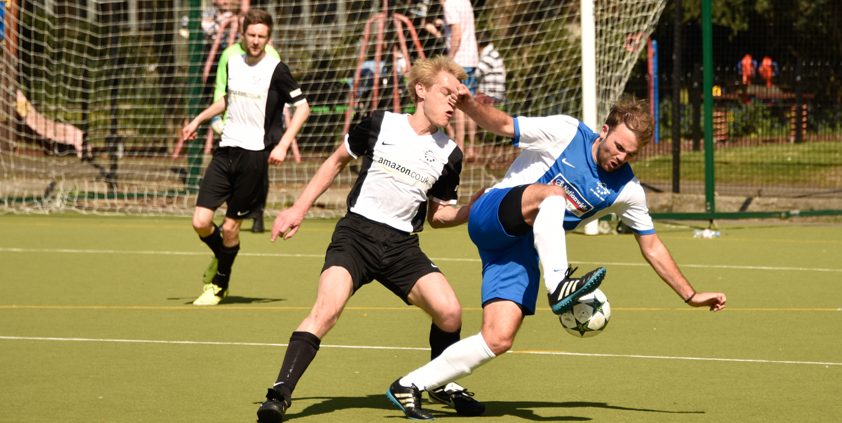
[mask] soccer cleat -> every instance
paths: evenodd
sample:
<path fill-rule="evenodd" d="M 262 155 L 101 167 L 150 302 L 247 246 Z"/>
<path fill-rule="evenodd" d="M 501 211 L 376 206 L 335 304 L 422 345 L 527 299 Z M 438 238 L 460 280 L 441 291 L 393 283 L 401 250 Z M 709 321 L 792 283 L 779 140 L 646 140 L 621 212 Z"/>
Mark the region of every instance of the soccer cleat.
<path fill-rule="evenodd" d="M 209 283 L 204 285 L 202 294 L 195 300 L 194 300 L 192 304 L 198 306 L 211 306 L 219 304 L 222 300 L 222 299 L 228 295 L 228 288 L 224 289 L 213 283 Z"/>
<path fill-rule="evenodd" d="M 266 400 L 262 403 L 257 412 L 258 422 L 261 423 L 282 423 L 286 409 L 291 405 L 291 400 L 284 398 L 282 394 L 270 387 L 266 395 Z"/>
<path fill-rule="evenodd" d="M 485 405 L 473 398 L 474 393 L 466 390 L 465 388 L 455 383 L 449 383 L 445 386 L 428 392 L 430 399 L 437 402 L 448 405 L 456 410 L 457 414 L 463 416 L 480 416 L 484 414 L 485 410 Z"/>
<path fill-rule="evenodd" d="M 569 277 L 578 269 L 568 267 L 564 278 L 553 293 L 548 294 L 549 305 L 554 313 L 559 315 L 571 309 L 576 299 L 593 291 L 599 286 L 604 278 L 607 271 L 604 267 L 599 267 L 586 274 L 580 278 L 573 278 Z"/>
<path fill-rule="evenodd" d="M 218 259 L 214 256 L 206 269 L 203 274 L 202 280 L 205 285 L 213 283 L 213 279 L 217 272 L 218 264 Z"/>
<path fill-rule="evenodd" d="M 386 393 L 387 398 L 391 401 L 394 406 L 403 411 L 407 418 L 415 420 L 430 420 L 434 419 L 433 415 L 429 412 L 421 407 L 421 392 L 414 385 L 410 387 L 405 387 L 399 384 L 399 378 L 390 386 Z"/>

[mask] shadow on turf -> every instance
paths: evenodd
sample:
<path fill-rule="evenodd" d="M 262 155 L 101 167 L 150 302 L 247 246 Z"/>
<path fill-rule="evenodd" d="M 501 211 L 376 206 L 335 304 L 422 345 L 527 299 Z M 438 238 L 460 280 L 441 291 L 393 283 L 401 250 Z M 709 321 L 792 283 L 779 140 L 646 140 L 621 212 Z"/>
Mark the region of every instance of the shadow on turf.
<path fill-rule="evenodd" d="M 272 303 L 286 301 L 284 298 L 264 298 L 246 297 L 229 295 L 222 301 L 220 305 L 233 304 L 249 304 Z M 166 300 L 175 301 L 185 301 L 184 305 L 190 305 L 196 297 L 171 297 Z"/>
<path fill-rule="evenodd" d="M 652 413 L 679 414 L 704 414 L 704 411 L 678 411 L 628 407 L 613 405 L 602 402 L 551 402 L 529 401 L 487 401 L 485 417 L 503 417 L 508 416 L 535 421 L 589 421 L 593 418 L 581 416 L 542 416 L 535 414 L 535 410 L 543 408 L 562 409 L 585 408 L 599 408 L 626 411 Z M 395 418 L 405 418 L 400 411 L 391 406 L 384 393 L 383 395 L 370 395 L 363 397 L 302 397 L 293 400 L 293 407 L 285 417 L 285 420 L 331 413 L 340 409 L 358 409 L 363 408 L 393 410 Z M 425 407 L 437 417 L 456 416 L 455 411 L 448 407 L 435 403 L 431 404 L 425 400 Z M 300 411 L 296 412 L 295 404 L 296 400 L 322 401 L 308 406 Z"/>

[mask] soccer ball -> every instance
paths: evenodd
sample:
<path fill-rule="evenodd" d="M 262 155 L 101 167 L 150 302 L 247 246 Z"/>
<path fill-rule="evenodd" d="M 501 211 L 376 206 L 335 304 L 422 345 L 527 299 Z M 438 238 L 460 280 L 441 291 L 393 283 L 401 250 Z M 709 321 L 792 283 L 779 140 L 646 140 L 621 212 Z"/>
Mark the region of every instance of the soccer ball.
<path fill-rule="evenodd" d="M 559 317 L 561 324 L 568 333 L 577 337 L 590 337 L 595 336 L 600 333 L 608 324 L 611 313 L 610 305 L 605 294 L 599 288 L 591 293 L 581 297 L 577 300 L 572 309 L 562 313 Z"/>

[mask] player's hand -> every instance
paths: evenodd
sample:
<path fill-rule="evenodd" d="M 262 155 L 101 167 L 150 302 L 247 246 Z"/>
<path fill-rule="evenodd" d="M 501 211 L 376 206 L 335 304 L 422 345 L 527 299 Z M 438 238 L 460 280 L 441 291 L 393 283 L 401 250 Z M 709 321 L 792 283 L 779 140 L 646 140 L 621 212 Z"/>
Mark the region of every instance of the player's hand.
<path fill-rule="evenodd" d="M 726 296 L 724 293 L 716 292 L 696 292 L 693 297 L 686 303 L 694 307 L 709 307 L 710 311 L 718 312 L 726 307 Z"/>
<path fill-rule="evenodd" d="M 282 141 L 271 150 L 268 160 L 269 164 L 278 165 L 283 163 L 286 157 L 289 144 L 287 144 Z"/>
<path fill-rule="evenodd" d="M 182 141 L 192 140 L 196 138 L 197 134 L 198 125 L 195 121 L 191 121 L 182 128 Z"/>
<path fill-rule="evenodd" d="M 456 106 L 459 107 L 471 101 L 473 98 L 468 87 L 463 84 L 459 84 L 461 85 L 457 88 L 456 97 L 457 97 Z"/>
<path fill-rule="evenodd" d="M 297 210 L 293 206 L 278 213 L 277 217 L 274 221 L 271 233 L 271 241 L 276 241 L 280 235 L 285 240 L 291 238 L 298 230 L 303 220 L 305 214 Z"/>

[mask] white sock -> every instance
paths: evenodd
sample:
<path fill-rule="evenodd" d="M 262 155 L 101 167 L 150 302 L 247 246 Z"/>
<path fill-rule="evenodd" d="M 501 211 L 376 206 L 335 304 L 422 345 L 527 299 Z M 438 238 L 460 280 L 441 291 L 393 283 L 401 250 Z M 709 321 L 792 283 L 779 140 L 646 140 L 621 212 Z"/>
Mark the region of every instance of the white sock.
<path fill-rule="evenodd" d="M 421 390 L 434 389 L 469 374 L 478 367 L 496 357 L 479 333 L 462 340 L 450 346 L 439 356 L 425 365 L 411 372 L 399 380 L 399 384 L 407 387 L 414 385 Z"/>
<path fill-rule="evenodd" d="M 534 244 L 539 256 L 542 267 L 544 283 L 549 293 L 553 293 L 563 279 L 569 264 L 567 258 L 565 232 L 563 225 L 566 211 L 566 200 L 561 196 L 550 196 L 543 200 L 539 207 L 539 211 L 533 224 Z"/>

